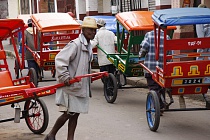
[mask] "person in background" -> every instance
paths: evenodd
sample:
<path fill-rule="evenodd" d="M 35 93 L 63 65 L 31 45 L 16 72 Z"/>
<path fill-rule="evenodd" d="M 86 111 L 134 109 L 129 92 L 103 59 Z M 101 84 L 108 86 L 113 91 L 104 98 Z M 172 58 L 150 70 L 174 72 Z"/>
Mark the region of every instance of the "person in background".
<path fill-rule="evenodd" d="M 98 63 L 100 68 L 100 72 L 107 71 L 110 73 L 114 74 L 116 70 L 114 65 L 107 59 L 107 55 L 99 49 L 97 45 L 99 45 L 102 49 L 103 50 L 109 54 L 111 54 L 115 53 L 115 44 L 117 41 L 117 39 L 114 33 L 110 31 L 105 28 L 106 22 L 102 19 L 98 19 L 97 22 L 98 30 L 95 37 L 91 42 L 93 46 L 93 48 L 96 48 L 97 46 Z"/>
<path fill-rule="evenodd" d="M 33 33 L 32 20 L 30 19 L 28 19 L 28 27 L 24 32 L 24 40 L 26 45 L 33 51 L 35 51 L 36 49 L 35 50 L 34 39 Z M 34 68 L 36 72 L 37 76 L 38 81 L 40 78 L 40 69 L 38 65 L 34 59 L 34 58 L 31 52 L 27 49 L 25 51 L 25 60 L 27 60 L 28 66 L 28 68 Z M 40 49 L 38 44 L 38 48 L 37 50 L 41 50 Z M 22 39 L 20 42 L 22 43 Z"/>
<path fill-rule="evenodd" d="M 155 38 L 154 31 L 151 31 L 146 33 L 144 38 L 140 45 L 141 47 L 140 51 L 139 52 L 139 57 L 141 58 L 145 57 L 144 64 L 145 66 L 153 72 L 156 72 L 156 66 L 158 66 L 161 68 L 163 68 L 163 51 L 164 33 L 161 29 L 160 34 L 160 42 L 159 59 L 160 60 L 156 61 L 155 56 Z M 145 70 L 144 72 L 146 80 L 147 80 L 147 84 L 149 88 L 149 90 L 153 90 L 157 93 L 160 100 L 160 103 L 161 115 L 162 115 L 164 107 L 164 105 L 161 99 L 160 99 L 161 93 L 165 98 L 165 89 L 164 89 L 157 83 L 152 79 L 152 75 L 147 71 Z M 169 40 L 170 38 L 167 34 L 167 39 Z M 172 50 L 171 52 L 168 52 L 168 54 L 172 54 Z"/>
<path fill-rule="evenodd" d="M 199 38 L 210 37 L 210 24 L 197 24 L 196 27 L 196 31 L 198 39 Z M 204 49 L 198 49 L 197 52 L 210 52 L 210 48 L 206 48 Z M 208 7 L 204 4 L 201 4 L 197 7 L 200 8 L 206 8 Z M 204 60 L 204 57 L 197 57 L 197 60 Z M 208 59 L 210 60 L 210 56 Z"/>
<path fill-rule="evenodd" d="M 196 27 L 196 33 L 198 38 L 210 37 L 210 24 L 197 24 Z M 200 52 L 198 53 L 203 52 L 210 52 L 210 48 L 207 48 L 203 49 L 197 49 L 197 52 Z M 204 4 L 201 4 L 197 7 L 200 8 L 206 8 L 208 7 Z M 200 60 L 204 60 L 204 57 L 198 57 L 195 59 Z M 208 60 L 210 60 L 210 57 L 208 57 Z M 210 85 L 209 88 L 210 90 Z"/>
<path fill-rule="evenodd" d="M 59 83 L 63 83 L 67 86 L 56 89 L 56 103 L 59 107 L 59 111 L 63 113 L 56 121 L 52 129 L 47 135 L 44 140 L 55 140 L 56 135 L 59 130 L 66 122 L 68 119 L 68 131 L 67 140 L 73 140 L 76 127 L 77 127 L 77 121 L 80 113 L 88 113 L 89 102 L 89 98 L 91 94 L 90 89 L 90 85 L 91 79 L 90 77 L 82 78 L 81 82 L 77 82 L 73 84 L 69 84 L 69 80 L 76 76 L 82 75 L 89 74 L 91 69 L 92 53 L 92 47 L 90 42 L 94 37 L 96 33 L 97 25 L 95 19 L 91 18 L 85 18 L 81 25 L 82 31 L 77 39 L 71 41 L 56 55 L 55 62 L 57 80 Z M 64 137 L 59 139 L 65 139 Z"/>

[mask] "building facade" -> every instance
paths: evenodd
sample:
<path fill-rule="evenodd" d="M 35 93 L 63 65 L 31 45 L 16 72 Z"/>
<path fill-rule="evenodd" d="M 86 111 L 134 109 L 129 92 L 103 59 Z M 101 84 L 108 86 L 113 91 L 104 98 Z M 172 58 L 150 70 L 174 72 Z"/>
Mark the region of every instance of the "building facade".
<path fill-rule="evenodd" d="M 196 7 L 198 4 L 203 3 L 210 7 L 210 1 L 208 0 L 0 0 L 0 18 L 13 18 L 20 14 L 30 14 L 34 13 L 53 12 L 70 12 L 74 13 L 77 19 L 83 20 L 84 17 L 88 15 L 113 15 L 119 12 L 133 11 L 140 10 L 146 10 L 153 11 L 158 9 L 162 9 L 173 8 L 175 4 L 176 5 L 175 7 L 192 6 Z"/>
<path fill-rule="evenodd" d="M 94 15 L 113 15 L 119 12 L 121 12 L 141 10 L 141 11 L 146 10 L 153 11 L 159 9 L 175 8 L 186 7 L 197 7 L 201 3 L 206 4 L 210 8 L 210 0 L 0 0 L 0 18 L 16 18 L 20 14 L 44 13 L 47 12 L 70 12 L 74 13 L 77 19 L 83 20 L 85 16 Z M 187 26 L 185 27 L 176 27 L 179 28 L 175 31 L 174 36 L 176 38 L 190 37 L 195 36 L 193 26 Z"/>
<path fill-rule="evenodd" d="M 4 19 L 7 18 L 8 14 L 8 4 L 7 0 L 0 0 L 0 19 Z"/>

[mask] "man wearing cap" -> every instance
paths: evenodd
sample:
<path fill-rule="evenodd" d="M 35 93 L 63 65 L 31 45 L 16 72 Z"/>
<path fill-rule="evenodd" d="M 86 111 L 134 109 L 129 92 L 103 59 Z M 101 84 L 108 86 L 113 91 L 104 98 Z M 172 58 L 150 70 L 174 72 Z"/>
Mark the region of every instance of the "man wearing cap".
<path fill-rule="evenodd" d="M 99 29 L 97 32 L 95 37 L 93 41 L 91 42 L 93 46 L 93 48 L 97 47 L 97 45 L 99 45 L 102 49 L 103 50 L 109 54 L 111 54 L 115 53 L 115 42 L 117 42 L 117 41 L 116 37 L 114 33 L 110 31 L 105 28 L 106 23 L 103 19 L 99 19 L 98 21 L 97 19 L 97 25 Z M 115 68 L 113 64 L 107 59 L 107 55 L 98 48 L 97 48 L 98 62 L 100 69 L 101 73 L 103 71 L 107 71 L 114 74 L 115 70 Z"/>
<path fill-rule="evenodd" d="M 34 44 L 33 28 L 32 25 L 32 19 L 28 19 L 28 27 L 24 32 L 24 40 L 26 45 L 33 51 L 35 51 L 36 50 Z M 35 72 L 36 71 L 37 78 L 39 81 L 40 77 L 40 69 L 36 61 L 35 61 L 33 56 L 31 52 L 27 49 L 25 51 L 25 60 L 27 60 L 28 68 L 34 68 Z M 20 42 L 20 46 L 22 46 L 22 39 Z M 38 46 L 37 50 L 41 50 L 40 49 L 39 44 Z M 38 39 L 38 45 L 39 43 L 39 41 Z"/>
<path fill-rule="evenodd" d="M 80 113 L 88 113 L 89 102 L 89 98 L 91 94 L 90 91 L 90 83 L 91 77 L 82 78 L 81 82 L 70 84 L 69 81 L 72 78 L 76 76 L 88 74 L 90 73 L 92 56 L 92 47 L 89 41 L 93 39 L 96 33 L 97 25 L 95 19 L 91 18 L 85 18 L 81 26 L 82 32 L 77 39 L 71 41 L 56 55 L 55 62 L 57 80 L 59 83 L 63 83 L 67 86 L 56 89 L 56 103 L 59 107 L 59 111 L 64 113 L 57 119 L 52 129 L 49 133 L 45 138 L 45 140 L 55 140 L 56 134 L 58 131 L 65 123 L 68 119 L 68 131 L 67 140 L 74 140 L 74 133 L 77 125 L 77 121 Z M 63 137 L 58 139 L 64 139 Z"/>

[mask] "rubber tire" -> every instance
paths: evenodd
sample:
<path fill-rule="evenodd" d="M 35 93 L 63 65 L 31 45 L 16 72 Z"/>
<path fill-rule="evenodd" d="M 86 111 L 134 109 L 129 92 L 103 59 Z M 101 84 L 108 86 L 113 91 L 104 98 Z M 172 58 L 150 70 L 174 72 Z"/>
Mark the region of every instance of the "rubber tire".
<path fill-rule="evenodd" d="M 147 122 L 150 129 L 150 130 L 155 132 L 158 129 L 160 121 L 160 105 L 158 96 L 156 92 L 152 90 L 148 93 L 146 103 L 146 112 Z"/>
<path fill-rule="evenodd" d="M 109 73 L 109 76 L 105 78 L 104 83 L 104 94 L 105 98 L 108 103 L 114 103 L 117 97 L 118 88 L 117 85 L 117 81 L 115 77 L 112 73 Z M 110 97 L 110 93 L 111 91 L 112 95 Z"/>
<path fill-rule="evenodd" d="M 20 75 L 20 66 L 16 58 L 15 61 L 15 65 L 14 69 L 15 71 L 15 75 L 16 79 L 19 79 Z"/>
<path fill-rule="evenodd" d="M 33 82 L 36 88 L 38 85 L 38 81 L 36 72 L 34 68 L 30 68 L 28 74 L 28 75 L 30 78 L 30 82 Z"/>
<path fill-rule="evenodd" d="M 122 72 L 118 71 L 119 72 L 116 72 L 115 76 L 117 80 L 117 84 L 119 89 L 123 87 L 121 86 L 125 86 L 127 83 L 126 77 Z M 123 77 L 124 78 L 124 82 L 126 83 L 122 84 L 121 82 L 121 78 L 119 77 Z"/>
<path fill-rule="evenodd" d="M 49 121 L 49 116 L 47 107 L 43 100 L 39 99 L 38 99 L 35 101 L 38 106 L 38 108 L 35 106 L 34 106 L 30 109 L 29 109 L 31 105 L 32 101 L 33 100 L 28 100 L 26 101 L 24 106 L 24 110 L 28 110 L 27 113 L 26 117 L 25 115 L 25 120 L 28 127 L 34 134 L 40 134 L 44 132 L 47 128 Z M 34 113 L 39 114 L 40 112 L 40 116 L 30 117 L 29 116 L 29 115 L 33 115 L 29 113 L 33 113 L 35 115 Z M 36 111 L 37 110 L 39 112 L 33 112 Z M 37 127 L 38 126 L 38 128 L 35 128 L 33 127 Z M 39 123 L 41 122 L 42 124 Z M 41 109 L 41 113 L 40 111 Z M 31 110 L 32 112 L 30 112 Z M 36 122 L 37 124 L 35 124 Z M 39 125 L 37 125 L 38 123 Z"/>

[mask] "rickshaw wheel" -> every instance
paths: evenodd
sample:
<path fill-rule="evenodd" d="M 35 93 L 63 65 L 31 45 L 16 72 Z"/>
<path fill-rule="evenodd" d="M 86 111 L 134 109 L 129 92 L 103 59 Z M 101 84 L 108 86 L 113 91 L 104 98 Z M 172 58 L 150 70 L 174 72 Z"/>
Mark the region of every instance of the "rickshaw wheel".
<path fill-rule="evenodd" d="M 104 93 L 105 99 L 106 99 L 108 103 L 114 103 L 117 97 L 117 92 L 118 90 L 117 85 L 117 81 L 115 77 L 112 73 L 109 73 L 109 76 L 105 79 L 104 84 Z"/>
<path fill-rule="evenodd" d="M 36 88 L 38 85 L 38 81 L 36 72 L 34 68 L 30 68 L 28 74 L 28 75 L 30 78 L 30 82 L 33 82 Z"/>
<path fill-rule="evenodd" d="M 158 96 L 156 92 L 151 90 L 148 94 L 147 96 L 146 105 L 146 113 L 148 125 L 151 131 L 156 131 L 158 129 L 160 121 L 160 105 Z"/>
<path fill-rule="evenodd" d="M 122 86 L 124 86 L 128 83 L 126 81 L 126 77 L 121 71 L 117 71 L 119 72 L 116 72 L 115 76 L 117 80 L 118 88 L 122 88 Z"/>
<path fill-rule="evenodd" d="M 15 59 L 15 65 L 14 69 L 15 71 L 15 75 L 16 79 L 18 79 L 20 75 L 20 65 L 18 63 L 17 59 Z"/>
<path fill-rule="evenodd" d="M 39 99 L 36 99 L 36 101 L 34 100 L 28 100 L 25 102 L 24 109 L 26 111 L 25 120 L 28 127 L 32 132 L 36 134 L 40 134 L 44 132 L 47 128 L 49 121 L 49 116 L 48 112 L 47 107 L 43 100 Z"/>

